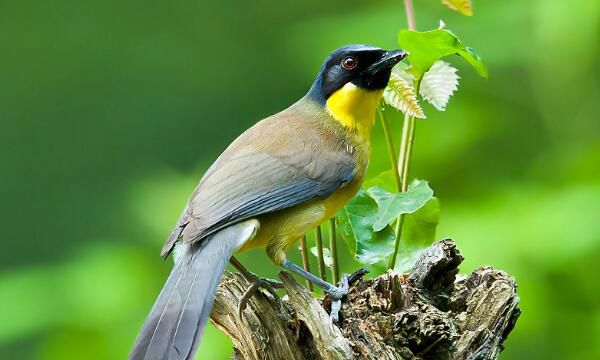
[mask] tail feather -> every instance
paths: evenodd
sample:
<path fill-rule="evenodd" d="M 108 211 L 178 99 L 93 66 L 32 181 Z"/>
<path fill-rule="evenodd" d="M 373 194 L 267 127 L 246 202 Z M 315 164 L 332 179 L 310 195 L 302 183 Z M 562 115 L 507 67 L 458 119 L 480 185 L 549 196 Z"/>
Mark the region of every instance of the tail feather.
<path fill-rule="evenodd" d="M 256 221 L 234 225 L 224 229 L 204 240 L 199 244 L 188 245 L 174 267 L 166 282 L 140 332 L 129 356 L 129 360 L 187 360 L 192 359 L 199 344 L 204 329 L 209 318 L 217 287 L 229 259 L 238 246 L 254 235 L 257 229 Z"/>

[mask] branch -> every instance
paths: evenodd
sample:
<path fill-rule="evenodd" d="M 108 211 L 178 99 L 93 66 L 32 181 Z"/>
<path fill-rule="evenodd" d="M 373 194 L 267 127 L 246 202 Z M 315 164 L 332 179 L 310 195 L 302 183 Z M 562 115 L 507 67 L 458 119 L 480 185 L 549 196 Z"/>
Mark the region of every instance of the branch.
<path fill-rule="evenodd" d="M 520 313 L 514 279 L 504 272 L 487 267 L 481 267 L 468 276 L 455 276 L 463 259 L 452 240 L 444 240 L 435 244 L 424 252 L 408 277 L 390 272 L 371 280 L 362 281 L 352 287 L 342 308 L 339 327 L 331 323 L 328 313 L 329 300 L 316 300 L 287 273 L 280 273 L 287 295 L 287 299 L 273 298 L 268 292 L 262 292 L 251 298 L 241 320 L 236 314 L 239 299 L 249 285 L 243 277 L 237 274 L 227 273 L 222 281 L 212 312 L 212 322 L 232 339 L 235 349 L 234 359 L 244 360 L 265 359 L 378 359 L 428 359 L 437 360 L 496 359 L 503 348 L 503 342 L 513 328 Z"/>

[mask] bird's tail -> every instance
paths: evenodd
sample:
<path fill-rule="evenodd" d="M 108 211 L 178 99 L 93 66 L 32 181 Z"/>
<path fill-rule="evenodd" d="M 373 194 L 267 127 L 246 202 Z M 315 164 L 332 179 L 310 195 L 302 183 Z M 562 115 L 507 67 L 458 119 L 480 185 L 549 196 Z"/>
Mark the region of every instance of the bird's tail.
<path fill-rule="evenodd" d="M 175 265 L 142 328 L 129 355 L 130 360 L 184 360 L 192 359 L 200 342 L 203 331 L 210 314 L 219 281 L 233 252 L 244 242 L 255 234 L 257 227 L 254 221 L 247 221 L 221 230 L 198 244 L 186 245 L 182 252 L 178 257 Z"/>

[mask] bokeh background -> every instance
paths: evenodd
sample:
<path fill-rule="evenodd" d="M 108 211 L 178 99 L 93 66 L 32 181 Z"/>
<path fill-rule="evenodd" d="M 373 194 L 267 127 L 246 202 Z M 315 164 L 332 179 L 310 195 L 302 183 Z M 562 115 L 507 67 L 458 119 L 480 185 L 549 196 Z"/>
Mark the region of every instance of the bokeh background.
<path fill-rule="evenodd" d="M 172 264 L 162 261 L 157 253 L 198 178 L 227 144 L 254 122 L 289 105 L 307 91 L 324 57 L 333 49 L 346 43 L 365 43 L 394 48 L 397 31 L 406 26 L 402 1 L 237 1 L 20 0 L 0 2 L 0 223 L 2 247 L 0 254 L 0 359 L 124 359 Z M 428 179 L 441 200 L 442 212 L 438 238 L 453 236 L 466 258 L 463 273 L 485 264 L 506 270 L 518 279 L 523 314 L 507 342 L 502 359 L 600 359 L 600 143 L 600 3 L 596 0 L 475 1 L 475 17 L 467 18 L 446 9 L 436 0 L 415 0 L 416 25 L 421 31 L 437 27 L 439 19 L 482 55 L 490 70 L 489 80 L 480 79 L 460 58 L 448 59 L 460 69 L 461 87 L 444 114 L 426 106 L 429 119 L 418 122 L 413 176 Z M 228 359 L 232 348 L 227 339 L 211 326 L 201 347 L 202 359 Z M 258 250 L 241 256 L 250 268 L 261 274 L 275 277 L 277 270 Z M 375 152 L 370 170 L 373 175 L 388 166 L 380 125 L 375 130 Z M 357 265 L 344 255 L 344 270 L 350 271 Z M 398 140 L 401 125 L 399 117 L 393 123 Z"/>

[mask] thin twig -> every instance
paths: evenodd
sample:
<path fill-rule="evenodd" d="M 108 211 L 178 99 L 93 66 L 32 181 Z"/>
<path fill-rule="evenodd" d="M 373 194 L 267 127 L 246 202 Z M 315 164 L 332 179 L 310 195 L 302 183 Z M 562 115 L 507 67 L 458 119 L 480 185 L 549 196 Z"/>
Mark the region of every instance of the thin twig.
<path fill-rule="evenodd" d="M 406 151 L 406 156 L 404 160 L 404 165 L 402 175 L 402 192 L 406 192 L 408 189 L 408 178 L 411 160 L 416 128 L 416 118 L 410 116 L 409 123 L 409 130 L 408 143 Z"/>
<path fill-rule="evenodd" d="M 338 260 L 337 247 L 337 243 L 336 228 L 335 217 L 330 219 L 329 224 L 330 222 L 330 253 L 332 260 L 332 272 L 333 284 L 338 284 L 340 279 L 339 274 Z"/>
<path fill-rule="evenodd" d="M 321 279 L 326 280 L 326 271 L 324 259 L 323 249 L 322 234 L 321 228 L 319 225 L 315 230 L 315 240 L 317 251 L 318 262 L 319 274 L 321 278 Z"/>
<path fill-rule="evenodd" d="M 408 139 L 410 130 L 410 116 L 407 114 L 405 114 L 404 119 L 399 152 L 397 169 L 399 169 L 400 183 L 401 183 L 400 190 L 405 187 L 402 181 L 403 173 L 406 161 L 406 156 L 408 143 Z"/>
<path fill-rule="evenodd" d="M 400 149 L 398 160 L 397 170 L 401 179 L 399 191 L 406 192 L 408 188 L 408 165 L 410 161 L 410 156 L 412 153 L 412 149 L 409 149 L 413 142 L 411 142 L 411 131 L 414 138 L 414 131 L 410 130 L 414 124 L 415 118 L 405 114 L 403 125 Z M 404 222 L 404 213 L 396 220 L 395 231 L 394 250 L 387 269 L 393 269 L 395 266 L 398 253 L 400 247 L 402 230 Z"/>
<path fill-rule="evenodd" d="M 402 135 L 397 167 L 401 178 L 401 184 L 400 191 L 406 192 L 408 188 L 408 183 L 409 167 L 412 154 L 412 149 L 414 141 L 416 123 L 415 118 L 405 114 L 403 126 Z M 395 230 L 395 239 L 394 250 L 388 268 L 392 270 L 395 266 L 400 244 L 405 215 L 403 214 L 397 219 Z M 414 11 L 412 0 L 404 0 L 404 4 L 406 12 L 408 27 L 411 30 L 416 30 Z M 419 94 L 419 85 L 418 82 L 415 86 L 415 93 Z"/>
<path fill-rule="evenodd" d="M 414 10 L 412 0 L 404 0 L 404 4 L 406 11 L 408 26 L 410 30 L 415 30 L 416 28 L 415 20 L 414 15 Z"/>
<path fill-rule="evenodd" d="M 446 339 L 446 335 L 442 335 L 432 343 L 429 346 L 419 353 L 419 356 L 422 357 L 431 350 L 441 341 Z"/>
<path fill-rule="evenodd" d="M 378 108 L 378 112 L 383 128 L 387 146 L 389 159 L 390 159 L 392 169 L 394 176 L 397 191 L 400 191 L 401 185 L 401 176 L 398 170 L 398 162 L 391 132 L 391 128 L 389 122 L 385 116 L 381 108 Z"/>
<path fill-rule="evenodd" d="M 406 137 L 403 129 L 403 143 L 401 147 L 404 149 L 404 156 L 400 162 L 401 165 L 400 170 L 402 178 L 401 185 L 401 192 L 406 192 L 408 189 L 408 180 L 410 165 L 410 161 L 412 156 L 412 152 L 414 141 L 416 125 L 416 118 L 407 116 L 405 120 L 407 126 L 403 127 L 406 131 Z M 395 233 L 396 233 L 394 249 L 388 268 L 392 270 L 395 266 L 398 252 L 400 247 L 402 231 L 405 217 L 405 214 L 401 214 L 396 223 Z"/>
<path fill-rule="evenodd" d="M 301 242 L 301 253 L 302 257 L 303 267 L 305 271 L 310 272 L 310 263 L 308 253 L 307 240 L 306 235 L 302 237 Z M 306 280 L 306 285 L 310 292 L 313 292 L 313 285 L 310 281 Z"/>

